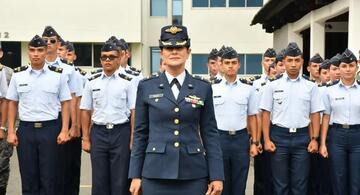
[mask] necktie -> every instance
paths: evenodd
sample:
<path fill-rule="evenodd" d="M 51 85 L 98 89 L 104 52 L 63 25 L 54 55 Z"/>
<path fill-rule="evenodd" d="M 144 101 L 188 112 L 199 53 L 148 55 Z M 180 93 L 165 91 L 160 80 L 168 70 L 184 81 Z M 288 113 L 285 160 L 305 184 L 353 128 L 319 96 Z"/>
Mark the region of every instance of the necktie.
<path fill-rule="evenodd" d="M 175 77 L 171 82 L 170 84 L 170 88 L 172 89 L 173 94 L 175 98 L 176 100 L 180 91 L 181 86 L 179 82 Z"/>

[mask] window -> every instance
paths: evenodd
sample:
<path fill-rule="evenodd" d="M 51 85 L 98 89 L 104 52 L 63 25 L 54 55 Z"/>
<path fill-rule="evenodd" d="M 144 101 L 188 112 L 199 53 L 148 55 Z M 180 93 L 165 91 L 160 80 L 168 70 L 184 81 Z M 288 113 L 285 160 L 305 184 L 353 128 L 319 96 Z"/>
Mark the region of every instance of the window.
<path fill-rule="evenodd" d="M 90 43 L 74 43 L 75 53 L 76 51 L 77 58 L 75 61 L 75 65 L 78 66 L 92 66 L 92 44 Z"/>
<path fill-rule="evenodd" d="M 182 25 L 182 16 L 183 10 L 182 12 L 183 5 L 181 4 L 183 4 L 182 0 L 172 0 L 173 4 L 172 23 L 178 25 Z"/>
<path fill-rule="evenodd" d="M 157 47 L 151 47 L 150 50 L 150 61 L 151 69 L 151 73 L 157 72 L 159 71 L 160 63 L 160 49 Z"/>
<path fill-rule="evenodd" d="M 98 44 L 94 44 L 93 49 L 93 67 L 102 67 L 100 60 L 101 51 L 102 45 Z"/>
<path fill-rule="evenodd" d="M 262 72 L 262 67 L 261 63 L 262 59 L 262 54 L 239 54 L 240 64 L 240 70 L 239 68 L 238 74 L 261 74 Z M 192 54 L 192 73 L 195 74 L 208 74 L 207 61 L 208 54 Z"/>
<path fill-rule="evenodd" d="M 192 74 L 208 74 L 208 70 L 207 63 L 208 54 L 192 54 Z"/>
<path fill-rule="evenodd" d="M 263 5 L 263 0 L 193 0 L 193 7 L 262 7 Z"/>
<path fill-rule="evenodd" d="M 150 7 L 151 5 L 150 15 L 153 16 L 167 16 L 167 0 L 151 0 L 151 4 Z"/>

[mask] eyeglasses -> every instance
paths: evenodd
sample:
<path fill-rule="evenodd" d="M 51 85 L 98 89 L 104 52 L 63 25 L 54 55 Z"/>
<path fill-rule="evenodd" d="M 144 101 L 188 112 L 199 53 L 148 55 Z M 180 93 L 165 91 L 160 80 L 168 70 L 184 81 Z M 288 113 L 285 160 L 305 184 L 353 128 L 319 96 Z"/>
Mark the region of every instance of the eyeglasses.
<path fill-rule="evenodd" d="M 109 60 L 112 61 L 118 58 L 119 57 L 114 55 L 110 55 L 108 56 L 104 55 L 100 57 L 100 60 L 103 61 Z"/>
<path fill-rule="evenodd" d="M 42 39 L 47 43 L 50 41 L 51 44 L 54 44 L 58 41 L 55 39 L 44 39 L 46 38 Z"/>

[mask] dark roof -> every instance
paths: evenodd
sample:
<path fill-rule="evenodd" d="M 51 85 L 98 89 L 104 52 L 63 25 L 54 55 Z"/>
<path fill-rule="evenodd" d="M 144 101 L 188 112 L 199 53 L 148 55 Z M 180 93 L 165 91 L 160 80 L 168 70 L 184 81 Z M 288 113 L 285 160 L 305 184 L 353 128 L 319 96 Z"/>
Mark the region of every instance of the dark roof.
<path fill-rule="evenodd" d="M 288 23 L 294 22 L 298 20 L 311 11 L 322 7 L 331 3 L 336 0 L 269 0 L 257 13 L 254 17 L 252 21 L 251 25 L 254 25 L 258 23 L 262 25 L 266 32 L 271 33 L 280 28 Z"/>

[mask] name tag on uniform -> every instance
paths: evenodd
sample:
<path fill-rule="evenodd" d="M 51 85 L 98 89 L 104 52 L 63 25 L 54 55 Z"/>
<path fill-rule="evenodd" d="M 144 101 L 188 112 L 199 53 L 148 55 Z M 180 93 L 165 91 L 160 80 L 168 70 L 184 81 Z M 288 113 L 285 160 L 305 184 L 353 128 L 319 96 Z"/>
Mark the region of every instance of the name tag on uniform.
<path fill-rule="evenodd" d="M 279 93 L 284 92 L 284 90 L 275 90 L 274 93 Z"/>
<path fill-rule="evenodd" d="M 223 96 L 218 95 L 220 96 L 215 96 L 212 98 L 221 98 Z"/>
<path fill-rule="evenodd" d="M 150 99 L 159 98 L 163 97 L 163 94 L 150 94 L 149 97 Z"/>
<path fill-rule="evenodd" d="M 346 98 L 342 97 L 338 97 L 340 98 L 335 98 L 335 101 L 340 100 L 344 100 Z"/>
<path fill-rule="evenodd" d="M 95 92 L 96 91 L 100 91 L 100 89 L 94 89 L 91 91 Z"/>
<path fill-rule="evenodd" d="M 28 84 L 24 83 L 26 84 L 19 84 L 20 87 L 24 86 L 28 86 Z"/>

